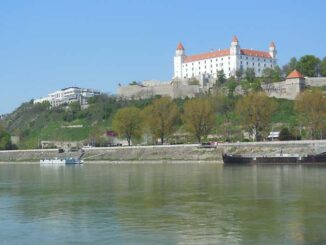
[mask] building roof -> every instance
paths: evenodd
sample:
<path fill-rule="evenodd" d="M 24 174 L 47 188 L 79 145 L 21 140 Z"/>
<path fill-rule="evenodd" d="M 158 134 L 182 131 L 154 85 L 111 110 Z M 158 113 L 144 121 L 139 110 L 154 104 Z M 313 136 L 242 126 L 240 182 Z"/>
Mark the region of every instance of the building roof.
<path fill-rule="evenodd" d="M 265 58 L 271 58 L 270 54 L 269 53 L 269 52 L 255 50 L 247 49 L 241 49 L 241 53 L 242 55 L 253 56 Z"/>
<path fill-rule="evenodd" d="M 287 77 L 286 79 L 299 78 L 304 78 L 302 74 L 296 70 L 293 70 Z"/>
<path fill-rule="evenodd" d="M 237 36 L 234 35 L 232 41 L 233 42 L 239 42 Z"/>
<path fill-rule="evenodd" d="M 184 50 L 184 49 L 183 45 L 180 41 L 177 47 L 177 50 Z"/>
<path fill-rule="evenodd" d="M 184 62 L 184 63 L 202 60 L 215 58 L 219 57 L 228 56 L 230 55 L 230 50 L 228 49 L 223 49 L 225 50 L 221 50 L 204 53 L 194 55 L 185 57 Z M 266 58 L 271 58 L 270 54 L 268 52 L 255 50 L 247 49 L 241 49 L 241 54 L 243 55 L 259 57 Z"/>
<path fill-rule="evenodd" d="M 276 47 L 274 41 L 271 42 L 269 47 L 271 47 L 275 48 Z"/>
<path fill-rule="evenodd" d="M 184 62 L 191 62 L 200 60 L 209 59 L 213 58 L 218 57 L 228 56 L 230 54 L 230 50 L 228 49 L 224 49 L 226 50 L 220 50 L 204 53 L 194 55 L 185 57 Z"/>

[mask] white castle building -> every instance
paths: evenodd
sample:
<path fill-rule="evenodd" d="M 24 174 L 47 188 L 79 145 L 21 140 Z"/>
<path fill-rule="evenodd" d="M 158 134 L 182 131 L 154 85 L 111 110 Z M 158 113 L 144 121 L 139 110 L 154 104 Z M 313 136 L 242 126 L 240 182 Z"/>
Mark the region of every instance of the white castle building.
<path fill-rule="evenodd" d="M 176 50 L 176 54 L 174 58 L 174 79 L 188 79 L 194 77 L 202 77 L 203 75 L 207 75 L 217 78 L 217 71 L 223 70 L 226 77 L 235 76 L 237 70 L 242 70 L 244 71 L 248 68 L 253 68 L 257 77 L 262 76 L 262 71 L 266 68 L 274 68 L 277 63 L 277 51 L 274 42 L 271 42 L 268 51 L 261 51 L 249 49 L 241 49 L 237 36 L 234 36 L 231 43 L 230 48 L 226 49 L 213 51 L 189 56 L 186 55 L 185 50 L 181 42 L 179 44 Z"/>
<path fill-rule="evenodd" d="M 87 98 L 89 98 L 100 94 L 100 92 L 90 89 L 75 87 L 69 87 L 54 92 L 49 94 L 45 97 L 37 99 L 34 100 L 34 104 L 39 103 L 41 103 L 47 101 L 49 102 L 51 106 L 55 107 L 64 104 L 68 104 L 72 102 L 78 102 L 82 105 L 88 104 L 87 103 Z"/>

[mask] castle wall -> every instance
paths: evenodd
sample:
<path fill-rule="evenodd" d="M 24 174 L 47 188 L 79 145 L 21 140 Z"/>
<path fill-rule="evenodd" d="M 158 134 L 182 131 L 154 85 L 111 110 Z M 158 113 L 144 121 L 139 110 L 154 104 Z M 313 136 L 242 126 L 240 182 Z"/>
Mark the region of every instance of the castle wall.
<path fill-rule="evenodd" d="M 189 85 L 173 83 L 163 84 L 149 86 L 132 85 L 122 86 L 118 87 L 118 96 L 122 98 L 129 99 L 144 99 L 153 97 L 157 95 L 168 96 L 172 98 L 176 98 L 193 97 L 197 94 L 201 92 L 201 89 L 199 85 Z"/>
<path fill-rule="evenodd" d="M 314 87 L 321 87 L 326 86 L 326 77 L 307 77 L 306 79 L 305 77 L 306 85 Z"/>
<path fill-rule="evenodd" d="M 304 79 L 296 78 L 294 79 L 289 79 L 285 80 L 285 81 L 262 85 L 262 87 L 269 97 L 281 98 L 290 100 L 294 100 L 300 92 L 304 90 L 305 84 L 305 83 Z"/>

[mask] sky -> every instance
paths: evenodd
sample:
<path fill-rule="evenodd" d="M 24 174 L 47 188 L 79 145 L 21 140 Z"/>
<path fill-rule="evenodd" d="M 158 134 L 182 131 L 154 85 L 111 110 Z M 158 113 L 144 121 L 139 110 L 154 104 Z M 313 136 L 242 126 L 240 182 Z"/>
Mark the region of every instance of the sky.
<path fill-rule="evenodd" d="M 306 54 L 312 54 L 321 58 L 326 56 L 326 0 L 281 0 L 265 1 L 257 0 L 233 1 L 203 0 L 199 1 L 183 0 L 63 0 L 0 0 L 0 114 L 10 113 L 22 103 L 45 96 L 49 93 L 66 87 L 75 86 L 95 89 L 110 94 L 115 94 L 119 83 L 126 84 L 132 81 L 140 81 L 152 79 L 166 81 L 173 77 L 173 58 L 178 41 L 182 41 L 188 55 L 229 47 L 233 35 L 237 35 L 241 48 L 252 48 L 266 51 L 271 41 L 275 42 L 278 52 L 278 64 L 281 66 L 288 62 L 291 57 L 300 57 Z"/>

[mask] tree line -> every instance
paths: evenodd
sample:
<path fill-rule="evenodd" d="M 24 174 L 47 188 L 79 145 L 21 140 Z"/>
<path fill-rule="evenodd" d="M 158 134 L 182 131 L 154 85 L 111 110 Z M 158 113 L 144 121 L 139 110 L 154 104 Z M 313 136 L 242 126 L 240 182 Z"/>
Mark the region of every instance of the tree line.
<path fill-rule="evenodd" d="M 169 136 L 175 132 L 178 128 L 183 123 L 187 130 L 192 133 L 199 143 L 206 137 L 214 126 L 215 122 L 215 115 L 211 101 L 207 98 L 200 98 L 190 99 L 184 102 L 182 108 L 178 108 L 177 104 L 170 97 L 164 97 L 154 100 L 152 104 L 147 106 L 142 110 L 134 106 L 123 108 L 117 111 L 112 122 L 112 128 L 118 132 L 120 136 L 125 137 L 130 146 L 132 139 L 140 137 L 143 133 L 149 132 L 152 137 L 152 141 L 155 142 L 159 138 L 160 143 L 164 144 Z"/>
<path fill-rule="evenodd" d="M 280 109 L 279 100 L 268 97 L 263 91 L 254 91 L 243 96 L 235 97 L 225 96 L 221 94 L 189 99 L 185 100 L 183 104 L 179 107 L 170 97 L 164 97 L 154 100 L 153 103 L 142 109 L 132 106 L 126 107 L 118 110 L 113 118 L 112 127 L 119 135 L 127 140 L 129 145 L 135 139 L 139 138 L 145 134 L 151 134 L 153 144 L 158 139 L 161 144 L 165 143 L 169 137 L 179 130 L 190 133 L 196 142 L 202 142 L 207 139 L 207 135 L 215 133 L 217 128 L 224 124 L 230 127 L 235 116 L 238 123 L 237 127 L 239 132 L 245 131 L 249 133 L 255 141 L 260 141 L 266 139 L 266 134 L 271 130 L 272 118 Z M 313 139 L 323 139 L 326 135 L 326 99 L 322 91 L 317 89 L 307 90 L 299 95 L 297 99 L 294 103 L 294 110 L 298 127 L 305 132 L 306 138 Z M 282 131 L 283 139 L 293 139 L 295 138 L 287 128 Z M 284 134 L 289 134 L 286 138 Z"/>

